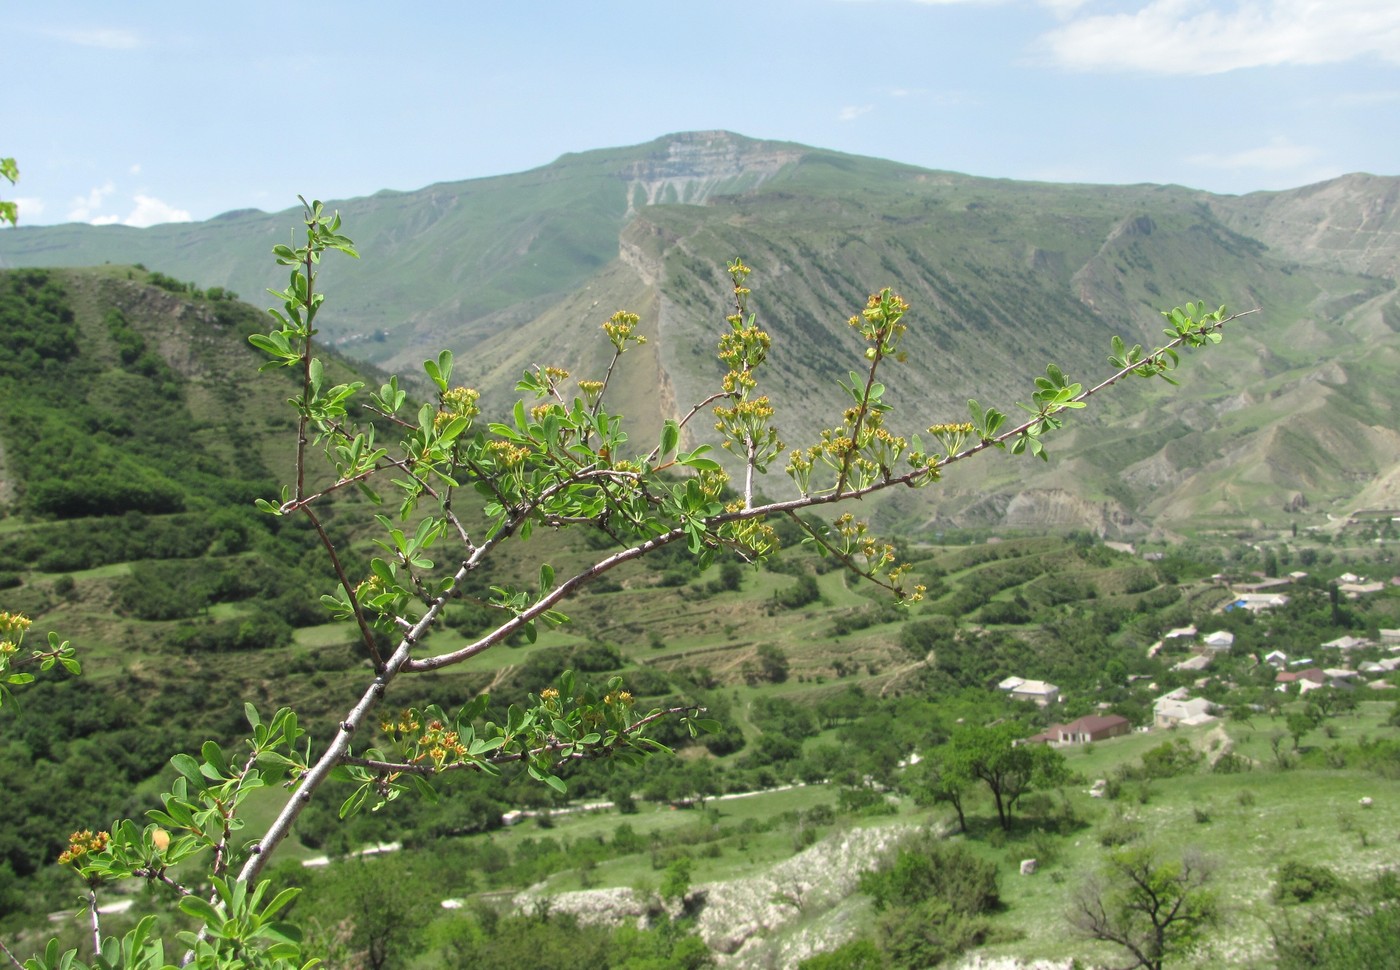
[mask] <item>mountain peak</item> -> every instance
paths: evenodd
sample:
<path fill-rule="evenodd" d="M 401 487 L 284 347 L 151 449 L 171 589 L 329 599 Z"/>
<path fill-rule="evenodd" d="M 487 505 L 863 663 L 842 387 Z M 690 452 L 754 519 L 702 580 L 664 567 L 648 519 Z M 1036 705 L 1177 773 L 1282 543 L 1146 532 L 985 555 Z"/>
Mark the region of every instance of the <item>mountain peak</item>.
<path fill-rule="evenodd" d="M 725 131 L 672 133 L 650 144 L 654 150 L 625 162 L 618 174 L 628 181 L 627 199 L 629 215 L 641 206 L 669 203 L 701 205 L 718 192 L 751 191 L 784 169 L 799 162 L 808 150 L 793 144 L 759 141 Z"/>

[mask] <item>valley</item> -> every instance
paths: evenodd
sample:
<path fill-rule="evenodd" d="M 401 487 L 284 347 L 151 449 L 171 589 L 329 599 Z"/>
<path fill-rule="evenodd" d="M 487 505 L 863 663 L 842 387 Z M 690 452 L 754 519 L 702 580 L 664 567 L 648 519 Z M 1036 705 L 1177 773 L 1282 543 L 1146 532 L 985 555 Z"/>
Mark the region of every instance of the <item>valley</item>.
<path fill-rule="evenodd" d="M 372 743 L 393 750 L 399 710 L 460 707 L 489 691 L 492 720 L 542 706 L 569 670 L 636 712 L 682 705 L 718 722 L 691 733 L 679 719 L 657 720 L 649 735 L 676 756 L 562 760 L 544 785 L 538 764 L 442 776 L 443 799 L 403 797 L 342 821 L 336 808 L 362 795 L 343 773 L 300 818 L 273 879 L 305 891 L 289 913 L 331 965 L 359 965 L 389 951 L 393 966 L 510 965 L 566 936 L 627 966 L 921 966 L 964 959 L 1113 961 L 1115 948 L 1072 928 L 1077 893 L 1124 860 L 1196 849 L 1212 862 L 1209 924 L 1182 965 L 1304 966 L 1302 954 L 1393 934 L 1388 846 L 1400 836 L 1393 636 L 1400 623 L 1396 524 L 1395 307 L 1384 179 L 1273 200 L 1202 200 L 1183 190 L 1001 184 L 713 134 L 563 159 L 548 171 L 430 192 L 439 215 L 468 204 L 517 218 L 526 197 L 539 210 L 526 238 L 496 237 L 483 257 L 496 287 L 445 314 L 420 277 L 382 291 L 398 324 L 367 309 L 352 275 L 325 331 L 336 340 L 324 381 L 387 386 L 379 369 L 420 359 L 429 340 L 452 344 L 487 413 L 505 414 L 522 370 L 558 360 L 580 375 L 610 373 L 610 408 L 627 416 L 638 456 L 718 377 L 710 348 L 725 314 L 724 252 L 759 265 L 751 296 L 775 343 L 765 389 L 800 441 L 843 421 L 831 388 L 861 351 L 844 317 L 864 303 L 863 279 L 890 276 L 936 319 L 889 386 L 910 421 L 961 420 L 965 396 L 1013 395 L 1048 359 L 1087 369 L 1122 323 L 1161 329 L 1151 287 L 1236 289 L 1266 313 L 1228 332 L 1220 352 L 1183 361 L 1183 389 L 1130 388 L 1048 440 L 1049 463 L 1001 456 L 949 469 L 946 482 L 864 503 L 924 596 L 902 607 L 853 579 L 809 540 L 851 527 L 819 507 L 766 522 L 785 554 L 752 562 L 725 543 L 675 542 L 596 577 L 560 606 L 568 621 L 520 630 L 464 663 L 395 680 Z M 171 783 L 170 754 L 241 743 L 245 701 L 264 713 L 291 705 L 318 748 L 332 737 L 398 628 L 386 621 L 372 644 L 318 598 L 338 588 L 311 522 L 256 511 L 294 473 L 298 373 L 273 367 L 246 342 L 267 323 L 229 289 L 240 261 L 188 283 L 170 253 L 152 266 L 0 271 L 0 327 L 11 354 L 1 366 L 0 606 L 78 644 L 83 674 L 49 673 L 5 703 L 0 769 L 0 932 L 26 945 L 53 931 L 75 946 L 87 930 L 45 921 L 79 896 L 72 874 L 53 864 L 72 831 L 142 814 Z M 581 573 L 618 548 L 617 525 L 588 530 L 545 516 L 485 572 L 469 574 L 413 648 L 427 658 L 468 648 L 498 621 L 504 596 Z M 385 577 L 374 503 L 329 474 L 319 520 L 352 577 Z M 345 205 L 375 209 L 428 278 L 435 260 L 423 193 L 383 194 Z M 1126 736 L 1060 748 L 1011 743 L 1077 718 L 1112 716 L 1136 729 Z M 616 298 L 639 310 L 648 340 L 613 365 L 595 331 Z M 464 534 L 491 534 L 511 506 L 498 486 L 461 491 L 454 506 Z M 67 227 L 0 237 L 60 256 L 93 255 L 100 236 Z M 180 230 L 186 254 L 233 230 L 255 241 L 262 214 L 241 213 Z M 1167 727 L 1162 703 L 1175 695 L 1208 704 L 1213 721 Z M 151 894 L 102 887 L 133 907 L 106 923 L 120 932 L 157 907 Z M 278 804 L 263 791 L 248 800 L 246 838 L 269 830 Z M 1287 592 L 1274 612 L 1231 608 L 1259 582 Z M 1020 681 L 1048 682 L 1058 698 L 1043 709 L 1010 693 Z M 596 219 L 562 214 L 581 194 L 574 179 L 596 182 Z M 382 412 L 367 419 L 386 440 L 413 433 L 413 423 Z M 968 882 L 953 891 L 918 868 L 933 856 Z M 1368 234 L 1360 256 L 1333 226 L 1354 215 Z M 676 473 L 712 435 L 687 425 Z M 520 417 L 489 429 L 502 442 L 529 440 Z M 1011 790 L 985 778 L 996 758 L 1015 765 Z M 392 840 L 400 851 L 359 858 L 357 849 Z M 660 476 L 656 488 L 686 491 L 686 478 Z M 157 247 L 170 226 L 130 238 Z M 430 380 L 411 379 L 413 398 L 431 398 Z M 342 265 L 326 270 L 335 307 Z M 429 408 L 419 427 L 451 426 Z"/>

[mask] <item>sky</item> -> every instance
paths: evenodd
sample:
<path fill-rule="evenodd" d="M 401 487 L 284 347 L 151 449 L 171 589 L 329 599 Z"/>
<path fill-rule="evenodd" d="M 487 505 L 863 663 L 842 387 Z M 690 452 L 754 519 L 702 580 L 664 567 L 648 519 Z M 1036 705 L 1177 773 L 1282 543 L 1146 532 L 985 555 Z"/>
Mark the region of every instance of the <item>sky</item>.
<path fill-rule="evenodd" d="M 502 3 L 453 2 L 191 3 L 52 1 L 6 7 L 0 155 L 16 157 L 22 177 L 16 186 L 0 183 L 0 198 L 18 200 L 20 225 L 77 222 L 141 225 L 204 219 L 239 208 L 279 211 L 295 205 L 297 194 L 331 200 L 532 169 L 571 152 L 644 143 L 671 132 L 717 129 L 981 176 L 1066 182 L 1171 183 L 1229 194 L 1297 187 L 1351 172 L 1400 175 L 1400 0 L 581 0 Z"/>

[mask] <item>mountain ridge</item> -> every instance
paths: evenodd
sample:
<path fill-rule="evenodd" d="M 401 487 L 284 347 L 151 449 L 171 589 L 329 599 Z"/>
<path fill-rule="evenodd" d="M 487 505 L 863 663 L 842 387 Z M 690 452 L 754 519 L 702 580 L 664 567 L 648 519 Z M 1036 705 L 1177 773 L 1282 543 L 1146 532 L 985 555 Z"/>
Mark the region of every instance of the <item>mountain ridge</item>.
<path fill-rule="evenodd" d="M 923 509 L 897 512 L 916 521 L 981 520 L 979 510 L 1026 507 L 1026 495 L 1069 490 L 1102 522 L 1216 520 L 1272 518 L 1285 507 L 1340 511 L 1371 480 L 1391 475 L 1388 439 L 1363 430 L 1398 426 L 1394 403 L 1353 387 L 1315 403 L 1327 416 L 1281 433 L 1298 392 L 1340 366 L 1352 385 L 1375 388 L 1399 341 L 1400 178 L 1356 174 L 1288 191 L 1222 197 L 1174 185 L 1097 186 L 988 179 L 720 132 L 687 132 L 628 147 L 572 153 L 529 171 L 336 202 L 366 259 L 328 274 L 324 334 L 350 356 L 406 370 L 443 345 L 458 352 L 462 373 L 497 406 L 508 399 L 521 369 L 535 363 L 561 363 L 583 376 L 599 365 L 596 326 L 619 306 L 641 312 L 654 342 L 618 376 L 619 405 L 646 435 L 709 391 L 717 373 L 710 348 L 729 308 L 724 261 L 740 254 L 754 268 L 752 305 L 776 340 L 769 381 L 789 442 L 803 441 L 836 420 L 833 388 L 860 352 L 844 324 L 871 289 L 892 284 L 914 303 L 911 364 L 886 376 L 893 390 L 923 405 L 921 420 L 957 420 L 969 395 L 1005 406 L 1026 388 L 1035 369 L 1051 359 L 1085 381 L 1098 371 L 1112 333 L 1150 345 L 1161 328 L 1157 310 L 1192 298 L 1266 310 L 1187 371 L 1188 387 L 1171 398 L 1143 388 L 1125 392 L 1051 449 L 1066 459 L 1060 468 L 1027 470 L 1023 465 L 973 471 Z M 31 227 L 0 234 L 0 263 L 140 260 L 183 277 L 253 293 L 281 282 L 265 253 L 288 233 L 294 214 L 243 211 L 199 223 L 135 230 L 118 227 Z M 1248 500 L 1192 500 L 1207 480 Z M 1159 406 L 1161 429 L 1136 424 Z M 1340 438 L 1372 444 L 1360 458 Z M 1314 456 L 1302 470 L 1288 450 Z"/>

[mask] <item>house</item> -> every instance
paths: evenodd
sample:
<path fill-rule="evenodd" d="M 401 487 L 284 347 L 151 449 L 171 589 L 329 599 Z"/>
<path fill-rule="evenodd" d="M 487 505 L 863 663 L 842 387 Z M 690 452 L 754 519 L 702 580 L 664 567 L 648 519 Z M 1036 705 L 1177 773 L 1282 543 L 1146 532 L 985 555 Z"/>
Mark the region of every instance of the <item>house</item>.
<path fill-rule="evenodd" d="M 1276 675 L 1275 682 L 1279 684 L 1289 685 L 1302 682 L 1310 683 L 1315 687 L 1325 685 L 1328 679 L 1326 673 L 1320 668 L 1313 667 L 1299 671 L 1281 671 Z"/>
<path fill-rule="evenodd" d="M 1184 697 L 1184 689 L 1180 689 L 1157 699 L 1154 705 L 1154 725 L 1160 728 L 1169 728 L 1179 726 L 1192 726 L 1209 722 L 1214 720 L 1215 704 L 1204 698 L 1192 698 Z"/>
<path fill-rule="evenodd" d="M 1267 589 L 1290 585 L 1292 581 L 1290 578 L 1261 578 L 1258 582 L 1246 583 L 1232 583 L 1232 589 L 1240 593 L 1256 593 Z"/>
<path fill-rule="evenodd" d="M 1286 654 L 1278 650 L 1274 650 L 1269 653 L 1263 658 L 1263 662 L 1277 668 L 1281 668 L 1287 665 L 1288 659 Z"/>
<path fill-rule="evenodd" d="M 1338 585 L 1338 591 L 1350 600 L 1357 600 L 1360 596 L 1378 592 L 1384 589 L 1385 583 L 1378 581 L 1371 582 L 1345 583 Z"/>
<path fill-rule="evenodd" d="M 1275 593 L 1240 593 L 1234 603 L 1227 605 L 1226 610 L 1234 608 L 1246 609 L 1252 612 L 1259 612 L 1263 610 L 1281 607 L 1287 604 L 1290 598 L 1286 595 Z"/>
<path fill-rule="evenodd" d="M 1235 639 L 1235 635 L 1228 631 L 1217 631 L 1206 636 L 1203 641 L 1205 646 L 1214 651 L 1228 651 L 1233 645 Z"/>
<path fill-rule="evenodd" d="M 1300 679 L 1298 686 L 1299 694 L 1305 694 L 1313 690 L 1325 688 L 1331 688 L 1339 690 L 1348 691 L 1355 689 L 1355 684 L 1349 679 L 1339 679 L 1328 677 L 1321 683 L 1316 683 L 1309 679 Z"/>
<path fill-rule="evenodd" d="M 1012 699 L 1030 701 L 1041 707 L 1046 707 L 1059 701 L 1059 688 L 1055 685 L 1036 680 L 1030 680 L 1012 676 L 1005 679 L 998 684 L 998 689 L 1008 693 Z"/>
<path fill-rule="evenodd" d="M 1383 645 L 1400 645 L 1400 629 L 1380 629 L 1379 633 Z"/>
<path fill-rule="evenodd" d="M 1046 743 L 1057 746 L 1089 743 L 1129 734 L 1132 729 L 1130 722 L 1121 715 L 1086 715 L 1067 724 L 1054 724 L 1044 732 L 1028 739 L 1029 741 Z"/>
<path fill-rule="evenodd" d="M 1193 656 L 1174 665 L 1172 669 L 1175 671 L 1198 671 L 1203 670 L 1211 664 L 1214 656 L 1210 653 L 1202 653 Z"/>
<path fill-rule="evenodd" d="M 1173 629 L 1164 635 L 1163 640 L 1182 639 L 1188 639 L 1193 638 L 1197 635 L 1198 631 L 1194 625 Z"/>
<path fill-rule="evenodd" d="M 1370 641 L 1366 639 L 1353 637 L 1348 634 L 1320 645 L 1325 648 L 1331 648 L 1346 651 L 1370 645 Z"/>

